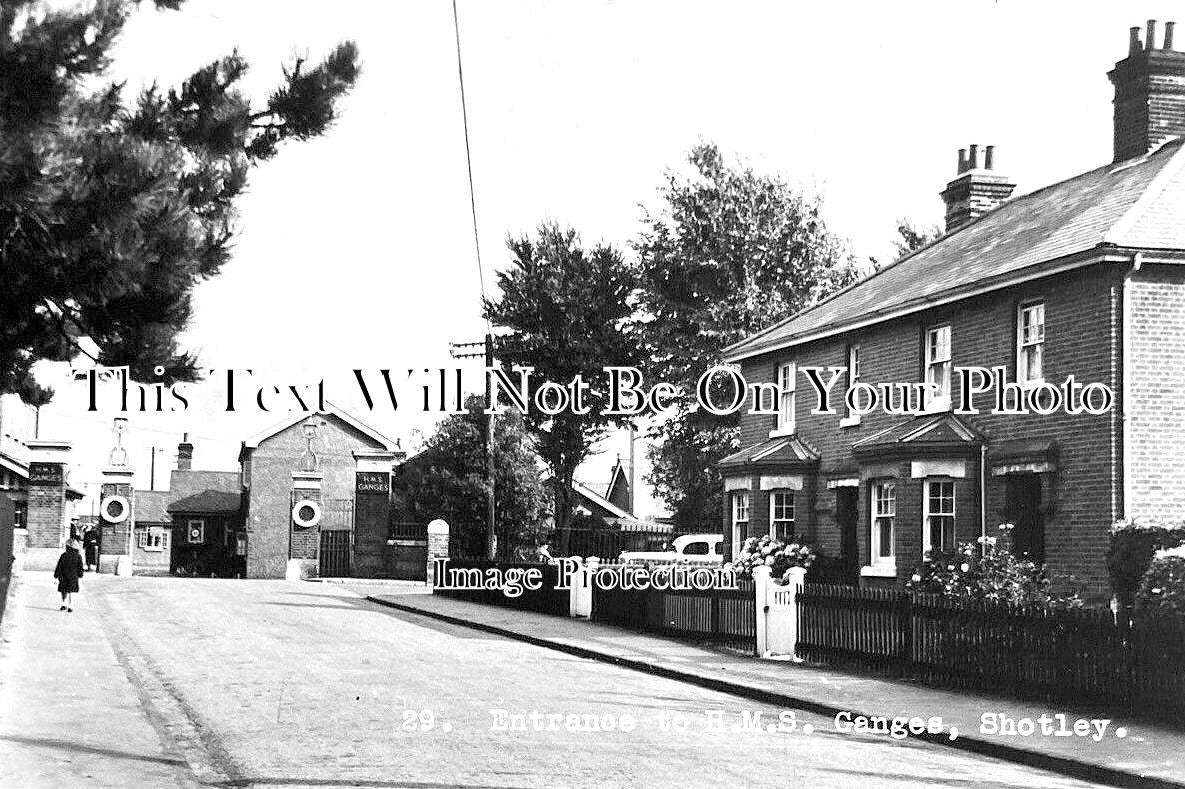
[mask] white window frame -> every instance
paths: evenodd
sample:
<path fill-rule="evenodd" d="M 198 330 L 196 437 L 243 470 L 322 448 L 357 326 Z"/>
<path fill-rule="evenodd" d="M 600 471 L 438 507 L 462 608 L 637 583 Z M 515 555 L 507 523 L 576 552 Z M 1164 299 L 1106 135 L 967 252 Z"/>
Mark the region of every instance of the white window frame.
<path fill-rule="evenodd" d="M 797 367 L 795 362 L 785 362 L 777 366 L 777 383 L 778 387 L 776 427 L 770 433 L 770 437 L 791 435 L 795 433 L 796 425 L 795 400 L 796 389 Z"/>
<path fill-rule="evenodd" d="M 847 354 L 846 389 L 850 390 L 860 379 L 860 344 L 848 345 Z M 846 391 L 845 393 L 845 406 L 846 414 L 840 421 L 840 427 L 846 427 L 859 425 L 861 421 L 861 415 L 848 409 L 846 405 Z"/>
<path fill-rule="evenodd" d="M 1018 305 L 1016 320 L 1017 354 L 1016 363 L 1016 381 L 1026 388 L 1038 385 L 1044 382 L 1045 304 L 1043 300 L 1023 302 Z M 1041 358 L 1039 375 L 1030 378 L 1028 372 L 1027 353 L 1036 348 Z M 1025 318 L 1032 311 L 1039 315 L 1038 331 L 1034 332 L 1032 336 L 1026 336 L 1025 327 Z"/>
<path fill-rule="evenodd" d="M 163 552 L 169 549 L 169 535 L 168 530 L 163 527 L 150 526 L 138 530 L 137 540 L 138 546 L 141 550 L 152 552 Z"/>
<path fill-rule="evenodd" d="M 932 382 L 945 384 L 938 396 L 928 397 L 925 408 L 929 412 L 947 411 L 951 409 L 951 387 L 952 369 L 951 324 L 947 323 L 932 326 L 927 329 L 924 338 L 924 366 L 923 381 L 928 384 L 938 376 L 932 375 L 932 371 L 942 371 L 942 378 Z M 946 335 L 945 356 L 937 349 L 941 344 L 935 342 L 934 338 L 942 333 Z"/>
<path fill-rule="evenodd" d="M 736 490 L 731 493 L 733 543 L 735 547 L 734 555 L 739 552 L 743 540 L 740 529 L 742 523 L 745 527 L 745 535 L 747 539 L 751 512 L 750 507 L 751 503 L 749 490 Z"/>
<path fill-rule="evenodd" d="M 787 541 L 795 539 L 795 526 L 796 506 L 794 490 L 773 490 L 769 492 L 769 534 L 771 538 Z M 788 525 L 790 533 L 789 538 L 778 535 L 778 525 Z M 784 500 L 788 498 L 788 503 Z"/>
<path fill-rule="evenodd" d="M 941 550 L 951 551 L 955 549 L 957 544 L 956 525 L 956 503 L 957 489 L 955 480 L 945 477 L 925 478 L 923 489 L 923 557 L 929 552 L 937 547 Z M 933 531 L 932 518 L 948 519 L 950 526 L 950 544 L 944 546 L 935 546 L 932 539 Z M 950 493 L 949 498 L 941 493 L 936 498 L 932 495 L 932 485 L 950 486 Z M 949 500 L 949 512 L 944 504 Z M 936 507 L 935 498 L 940 505 Z"/>
<path fill-rule="evenodd" d="M 205 542 L 205 533 L 206 523 L 204 519 L 194 519 L 186 521 L 186 541 L 190 544 L 200 544 Z M 200 539 L 196 540 L 192 539 L 191 532 L 195 525 L 200 528 L 201 534 Z"/>
<path fill-rule="evenodd" d="M 890 481 L 873 482 L 870 488 L 870 565 L 876 567 L 895 568 L 895 552 L 896 482 Z M 882 554 L 880 550 L 883 539 L 882 531 L 887 527 L 888 531 L 889 554 Z"/>

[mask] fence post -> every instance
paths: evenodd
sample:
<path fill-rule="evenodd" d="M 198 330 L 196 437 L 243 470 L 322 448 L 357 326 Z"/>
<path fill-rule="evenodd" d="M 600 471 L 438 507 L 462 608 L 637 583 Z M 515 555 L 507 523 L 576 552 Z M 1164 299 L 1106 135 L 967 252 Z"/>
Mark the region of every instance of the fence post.
<path fill-rule="evenodd" d="M 764 656 L 768 650 L 768 630 L 767 626 L 768 592 L 770 571 L 767 566 L 758 565 L 752 569 L 752 576 L 754 583 L 755 605 L 755 613 L 756 621 L 755 626 L 756 656 Z"/>
<path fill-rule="evenodd" d="M 596 556 L 591 556 L 587 558 L 584 579 L 585 583 L 581 591 L 581 609 L 577 614 L 585 618 L 591 619 L 593 603 L 593 589 L 594 577 L 601 562 L 600 558 Z"/>
<path fill-rule="evenodd" d="M 449 525 L 443 519 L 436 519 L 427 524 L 427 549 L 426 584 L 430 589 L 434 584 L 434 567 L 436 558 L 449 558 Z"/>
<path fill-rule="evenodd" d="M 900 590 L 897 609 L 898 627 L 900 638 L 899 670 L 903 673 L 913 661 L 913 596 L 910 591 Z"/>
<path fill-rule="evenodd" d="M 595 572 L 599 563 L 599 559 L 593 555 L 582 561 L 579 557 L 572 557 L 578 564 L 578 571 L 572 575 L 573 584 L 569 590 L 569 613 L 570 617 L 590 618 L 592 605 L 592 576 Z"/>

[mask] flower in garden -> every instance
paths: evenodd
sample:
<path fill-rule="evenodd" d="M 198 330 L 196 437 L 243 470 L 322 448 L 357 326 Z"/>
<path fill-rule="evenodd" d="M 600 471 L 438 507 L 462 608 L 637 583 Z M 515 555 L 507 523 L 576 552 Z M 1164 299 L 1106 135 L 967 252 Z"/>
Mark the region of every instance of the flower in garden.
<path fill-rule="evenodd" d="M 965 563 L 963 563 L 960 568 L 962 572 L 966 573 L 969 572 L 970 568 L 969 564 Z"/>
<path fill-rule="evenodd" d="M 921 581 L 921 577 L 920 575 L 915 573 L 910 579 L 914 582 L 919 582 Z"/>

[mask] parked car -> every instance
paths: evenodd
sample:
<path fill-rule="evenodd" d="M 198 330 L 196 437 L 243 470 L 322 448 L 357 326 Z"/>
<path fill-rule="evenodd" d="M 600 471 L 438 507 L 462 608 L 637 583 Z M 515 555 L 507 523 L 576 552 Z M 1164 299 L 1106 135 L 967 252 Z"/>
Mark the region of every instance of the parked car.
<path fill-rule="evenodd" d="M 671 551 L 625 551 L 620 554 L 620 560 L 624 563 L 658 563 L 685 562 L 700 564 L 720 564 L 723 559 L 723 548 L 724 536 L 720 534 L 689 534 L 674 538 Z"/>

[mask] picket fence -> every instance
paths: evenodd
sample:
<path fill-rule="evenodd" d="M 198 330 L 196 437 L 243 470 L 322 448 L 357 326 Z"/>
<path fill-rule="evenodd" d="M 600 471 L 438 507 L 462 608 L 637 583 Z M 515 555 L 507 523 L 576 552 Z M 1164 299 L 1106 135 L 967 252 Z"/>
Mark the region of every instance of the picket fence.
<path fill-rule="evenodd" d="M 1105 704 L 1131 713 L 1150 714 L 1185 724 L 1185 624 L 1166 621 L 1131 620 L 1104 609 L 1055 610 L 998 603 L 969 603 L 942 596 L 895 589 L 873 589 L 834 584 L 804 584 L 804 571 L 793 570 L 788 583 L 774 583 L 765 568 L 758 568 L 752 581 L 742 581 L 737 589 L 677 590 L 603 588 L 587 581 L 604 564 L 593 558 L 581 564 L 582 580 L 568 589 L 556 589 L 557 566 L 470 560 L 456 566 L 540 567 L 545 588 L 510 599 L 499 592 L 447 592 L 450 596 L 592 621 L 699 642 L 719 644 L 760 656 L 809 661 L 908 678 L 935 685 L 1019 696 Z"/>

